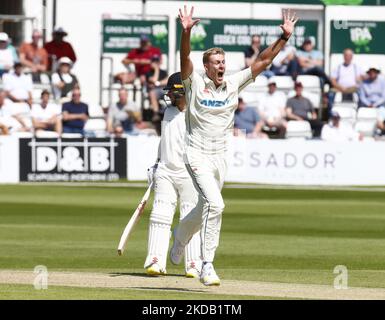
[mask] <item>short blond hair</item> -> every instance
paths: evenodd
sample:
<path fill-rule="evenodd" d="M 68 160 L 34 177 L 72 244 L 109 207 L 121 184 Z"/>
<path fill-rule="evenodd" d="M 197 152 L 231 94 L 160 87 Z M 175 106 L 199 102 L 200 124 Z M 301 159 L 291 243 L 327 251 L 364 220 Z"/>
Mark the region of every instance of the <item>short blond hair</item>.
<path fill-rule="evenodd" d="M 225 55 L 225 53 L 223 49 L 218 47 L 214 47 L 207 50 L 203 53 L 203 64 L 205 64 L 209 62 L 209 59 L 211 55 L 222 54 L 220 55 Z"/>

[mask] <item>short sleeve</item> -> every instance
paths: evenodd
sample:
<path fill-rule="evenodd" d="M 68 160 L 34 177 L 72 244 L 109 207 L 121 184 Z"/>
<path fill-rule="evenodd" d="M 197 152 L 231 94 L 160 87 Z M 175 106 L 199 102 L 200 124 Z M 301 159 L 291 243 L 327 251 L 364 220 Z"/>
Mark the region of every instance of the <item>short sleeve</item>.
<path fill-rule="evenodd" d="M 131 59 L 133 59 L 134 58 L 136 54 L 136 50 L 134 48 L 132 51 L 131 49 L 128 53 L 126 58 Z"/>
<path fill-rule="evenodd" d="M 336 79 L 337 79 L 338 73 L 338 68 L 336 68 L 332 70 L 331 74 L 331 78 Z"/>
<path fill-rule="evenodd" d="M 53 85 L 56 85 L 61 82 L 60 78 L 58 74 L 59 73 L 54 73 L 52 76 L 52 80 L 51 80 Z"/>
<path fill-rule="evenodd" d="M 5 91 L 10 91 L 12 87 L 11 80 L 11 75 L 6 73 L 3 76 L 3 87 Z"/>
<path fill-rule="evenodd" d="M 33 104 L 31 110 L 31 116 L 32 118 L 36 118 L 38 115 L 38 110 L 39 106 L 35 104 Z"/>
<path fill-rule="evenodd" d="M 260 121 L 260 117 L 259 114 L 256 109 L 252 108 L 253 116 L 255 123 L 258 123 Z"/>
<path fill-rule="evenodd" d="M 199 78 L 199 74 L 194 71 L 189 75 L 190 76 L 186 79 L 182 79 L 182 81 L 185 91 L 187 91 L 191 89 L 193 82 L 195 82 L 197 78 L 198 76 Z"/>
<path fill-rule="evenodd" d="M 292 108 L 292 98 L 291 98 L 287 100 L 286 104 L 286 108 Z"/>
<path fill-rule="evenodd" d="M 66 103 L 65 102 L 62 106 L 62 112 L 66 111 L 69 112 L 70 112 L 69 107 L 68 109 L 68 104 Z"/>

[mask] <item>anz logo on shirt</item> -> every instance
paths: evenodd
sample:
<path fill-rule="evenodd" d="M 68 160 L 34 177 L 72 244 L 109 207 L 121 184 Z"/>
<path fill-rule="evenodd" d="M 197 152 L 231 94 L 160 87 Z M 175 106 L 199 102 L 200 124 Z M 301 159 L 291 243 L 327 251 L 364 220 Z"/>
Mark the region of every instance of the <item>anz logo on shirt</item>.
<path fill-rule="evenodd" d="M 200 101 L 201 104 L 207 107 L 222 107 L 228 104 L 229 103 L 229 99 L 223 100 L 225 101 L 217 100 L 205 99 Z"/>

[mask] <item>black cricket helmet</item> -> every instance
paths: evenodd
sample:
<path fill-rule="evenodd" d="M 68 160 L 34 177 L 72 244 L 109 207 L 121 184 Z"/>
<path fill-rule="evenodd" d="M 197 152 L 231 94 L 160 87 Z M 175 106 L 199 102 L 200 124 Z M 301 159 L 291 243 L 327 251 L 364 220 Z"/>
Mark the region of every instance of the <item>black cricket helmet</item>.
<path fill-rule="evenodd" d="M 168 79 L 167 85 L 162 89 L 168 92 L 170 92 L 170 91 L 175 95 L 184 95 L 184 89 L 181 78 L 181 73 L 179 72 L 175 72 L 177 73 L 173 73 Z"/>

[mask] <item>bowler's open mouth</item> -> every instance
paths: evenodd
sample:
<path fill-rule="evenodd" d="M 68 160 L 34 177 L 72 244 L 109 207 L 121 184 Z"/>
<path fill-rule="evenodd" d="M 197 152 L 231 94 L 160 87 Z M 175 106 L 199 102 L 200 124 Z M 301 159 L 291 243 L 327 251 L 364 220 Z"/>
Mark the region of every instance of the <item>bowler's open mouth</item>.
<path fill-rule="evenodd" d="M 224 72 L 218 72 L 218 78 L 221 79 L 223 78 Z"/>

